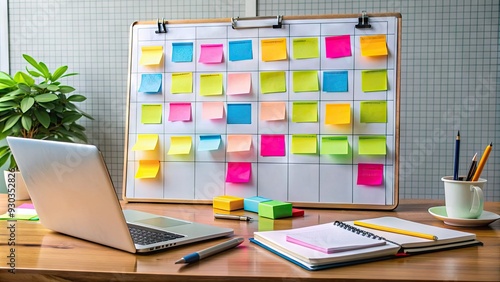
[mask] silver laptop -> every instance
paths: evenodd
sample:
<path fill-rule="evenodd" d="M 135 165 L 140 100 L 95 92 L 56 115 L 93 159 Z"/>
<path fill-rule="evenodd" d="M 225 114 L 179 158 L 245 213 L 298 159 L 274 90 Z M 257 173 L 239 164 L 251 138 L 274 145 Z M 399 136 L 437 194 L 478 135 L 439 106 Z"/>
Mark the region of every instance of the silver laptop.
<path fill-rule="evenodd" d="M 45 227 L 55 231 L 132 253 L 141 252 L 149 252 L 218 237 L 234 235 L 232 229 L 213 226 L 131 210 L 122 210 L 105 163 L 98 149 L 92 145 L 79 144 L 12 137 L 7 137 L 7 141 L 15 158 L 41 222 Z M 144 239 L 133 239 L 138 234 L 148 234 L 156 238 L 153 242 L 149 242 Z M 164 234 L 155 234 L 159 232 Z"/>

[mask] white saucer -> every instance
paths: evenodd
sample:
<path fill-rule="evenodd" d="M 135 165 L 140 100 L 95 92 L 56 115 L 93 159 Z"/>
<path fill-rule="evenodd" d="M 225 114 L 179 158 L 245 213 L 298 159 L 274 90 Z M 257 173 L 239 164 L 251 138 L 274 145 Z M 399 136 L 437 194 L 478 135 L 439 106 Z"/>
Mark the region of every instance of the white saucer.
<path fill-rule="evenodd" d="M 447 216 L 447 214 L 445 206 L 439 206 L 437 207 L 433 207 L 428 209 L 429 213 L 438 219 L 444 221 L 444 223 L 450 225 L 454 226 L 469 227 L 484 226 L 489 224 L 499 219 L 500 219 L 500 215 L 487 211 L 483 211 L 479 218 L 473 219 L 451 218 Z"/>

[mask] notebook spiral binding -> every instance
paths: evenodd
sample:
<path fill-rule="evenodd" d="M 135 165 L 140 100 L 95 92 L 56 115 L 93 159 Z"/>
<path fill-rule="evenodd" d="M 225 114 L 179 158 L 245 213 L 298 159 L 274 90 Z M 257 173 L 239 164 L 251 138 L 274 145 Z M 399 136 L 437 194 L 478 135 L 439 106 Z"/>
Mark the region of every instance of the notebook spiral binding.
<path fill-rule="evenodd" d="M 386 239 L 380 236 L 374 234 L 370 232 L 363 230 L 360 229 L 353 226 L 340 221 L 335 221 L 334 224 L 335 225 L 352 232 L 362 236 L 374 239 L 383 240 L 387 241 Z"/>

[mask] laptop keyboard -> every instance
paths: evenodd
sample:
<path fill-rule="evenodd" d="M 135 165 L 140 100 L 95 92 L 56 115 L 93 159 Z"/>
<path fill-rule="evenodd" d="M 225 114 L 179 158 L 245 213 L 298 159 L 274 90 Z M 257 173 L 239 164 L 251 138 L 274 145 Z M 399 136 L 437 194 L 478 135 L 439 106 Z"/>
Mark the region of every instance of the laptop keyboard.
<path fill-rule="evenodd" d="M 147 228 L 144 227 L 128 225 L 131 235 L 135 244 L 142 245 L 147 245 L 171 240 L 185 237 L 185 236 L 165 231 L 161 231 Z"/>

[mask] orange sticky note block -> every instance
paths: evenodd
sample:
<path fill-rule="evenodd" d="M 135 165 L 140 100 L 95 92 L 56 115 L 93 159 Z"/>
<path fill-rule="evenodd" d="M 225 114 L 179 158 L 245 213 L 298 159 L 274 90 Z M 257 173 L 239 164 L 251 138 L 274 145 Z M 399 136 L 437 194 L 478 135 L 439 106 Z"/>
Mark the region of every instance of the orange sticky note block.
<path fill-rule="evenodd" d="M 151 65 L 159 65 L 163 57 L 163 46 L 142 46 L 141 48 L 142 52 L 139 63 L 141 65 L 146 65 L 144 66 Z"/>
<path fill-rule="evenodd" d="M 351 105 L 349 104 L 327 104 L 326 107 L 325 120 L 325 124 L 350 124 L 351 122 Z"/>
<path fill-rule="evenodd" d="M 157 160 L 139 160 L 139 167 L 137 173 L 136 171 L 135 179 L 152 178 L 156 178 L 157 175 L 160 167 L 160 162 Z"/>
<path fill-rule="evenodd" d="M 250 135 L 228 135 L 227 140 L 227 152 L 245 152 L 250 150 L 251 148 L 252 140 L 252 136 Z"/>
<path fill-rule="evenodd" d="M 286 60 L 287 58 L 287 49 L 286 38 L 277 38 L 273 39 L 265 39 L 261 40 L 262 60 L 263 62 L 271 61 Z"/>
<path fill-rule="evenodd" d="M 237 210 L 239 209 L 243 209 L 244 205 L 244 199 L 239 197 L 238 197 L 226 195 L 222 196 L 217 196 L 213 198 L 213 208 L 218 209 L 229 211 Z"/>
<path fill-rule="evenodd" d="M 286 116 L 286 107 L 285 102 L 261 102 L 260 115 L 260 120 L 267 121 L 273 121 L 284 120 Z"/>
<path fill-rule="evenodd" d="M 386 41 L 386 35 L 373 35 L 369 36 L 360 36 L 361 54 L 363 56 L 384 56 L 388 54 L 387 46 Z"/>

